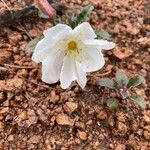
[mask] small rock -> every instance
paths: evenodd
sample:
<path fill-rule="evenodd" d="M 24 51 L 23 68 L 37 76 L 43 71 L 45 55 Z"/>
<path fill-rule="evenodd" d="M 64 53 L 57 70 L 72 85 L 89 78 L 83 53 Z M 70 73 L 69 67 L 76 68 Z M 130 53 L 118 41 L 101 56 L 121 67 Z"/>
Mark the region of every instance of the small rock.
<path fill-rule="evenodd" d="M 11 79 L 9 79 L 6 81 L 6 85 L 4 89 L 10 91 L 14 91 L 21 90 L 23 85 L 23 80 L 19 78 L 15 77 Z"/>
<path fill-rule="evenodd" d="M 75 138 L 75 143 L 80 144 L 81 142 L 82 141 L 78 138 Z"/>
<path fill-rule="evenodd" d="M 143 118 L 145 122 L 150 123 L 150 113 L 149 112 L 145 112 L 142 114 L 144 114 Z"/>
<path fill-rule="evenodd" d="M 11 52 L 6 50 L 7 49 L 1 49 L 0 52 L 0 63 L 3 63 L 7 61 L 8 59 L 9 61 L 9 59 L 12 55 L 12 53 Z"/>
<path fill-rule="evenodd" d="M 69 114 L 73 113 L 78 107 L 78 104 L 73 102 L 66 102 L 64 106 L 63 107 L 66 113 L 67 112 Z"/>
<path fill-rule="evenodd" d="M 25 69 L 20 69 L 19 71 L 18 69 L 17 76 L 20 77 L 27 77 L 28 73 L 29 72 Z"/>
<path fill-rule="evenodd" d="M 126 148 L 127 147 L 123 144 L 118 144 L 115 149 L 116 150 L 125 150 Z"/>
<path fill-rule="evenodd" d="M 131 139 L 127 141 L 127 145 L 128 145 L 134 149 L 137 150 L 138 149 L 138 145 L 136 140 L 132 139 Z"/>
<path fill-rule="evenodd" d="M 38 108 L 36 111 L 36 112 L 38 116 L 39 120 L 48 125 L 49 125 L 49 117 L 48 113 L 45 113 L 42 109 Z M 45 108 L 45 110 L 46 110 L 46 109 Z"/>
<path fill-rule="evenodd" d="M 4 80 L 0 80 L 0 91 L 3 91 L 6 83 Z"/>
<path fill-rule="evenodd" d="M 83 131 L 78 130 L 77 135 L 77 137 L 81 139 L 82 140 L 87 140 L 87 133 Z"/>
<path fill-rule="evenodd" d="M 87 122 L 86 121 L 86 125 L 92 125 L 93 124 L 93 120 L 92 119 Z"/>
<path fill-rule="evenodd" d="M 85 124 L 82 122 L 76 122 L 75 125 L 76 128 L 83 130 L 85 129 Z"/>
<path fill-rule="evenodd" d="M 132 131 L 136 133 L 138 129 L 138 127 L 139 127 L 137 122 L 134 120 L 133 120 L 131 124 Z"/>
<path fill-rule="evenodd" d="M 133 54 L 133 50 L 132 50 L 128 48 L 125 49 L 125 48 L 116 47 L 113 51 L 113 53 L 116 57 L 120 59 L 124 59 L 132 55 Z"/>
<path fill-rule="evenodd" d="M 106 119 L 107 115 L 107 113 L 106 112 L 102 110 L 103 111 L 99 111 L 101 112 L 97 115 L 97 118 L 102 120 Z"/>
<path fill-rule="evenodd" d="M 29 35 L 34 38 L 38 36 L 39 36 L 39 31 L 36 29 L 32 29 L 29 31 Z"/>
<path fill-rule="evenodd" d="M 122 122 L 126 122 L 125 114 L 122 112 L 118 112 L 116 113 L 117 119 L 118 121 Z"/>
<path fill-rule="evenodd" d="M 18 43 L 22 38 L 21 33 L 17 32 L 12 32 L 8 34 L 9 43 L 12 45 L 14 45 Z"/>
<path fill-rule="evenodd" d="M 36 144 L 40 142 L 41 136 L 35 135 L 34 135 L 27 141 L 30 143 Z"/>
<path fill-rule="evenodd" d="M 14 141 L 14 134 L 13 136 L 12 134 L 8 136 L 8 141 Z"/>
<path fill-rule="evenodd" d="M 0 115 L 4 115 L 8 114 L 9 110 L 9 107 L 0 107 Z"/>
<path fill-rule="evenodd" d="M 59 99 L 59 96 L 55 94 L 57 93 L 53 90 L 52 90 L 50 94 L 50 102 L 54 103 L 52 104 L 58 103 Z"/>
<path fill-rule="evenodd" d="M 145 38 L 140 38 L 138 41 L 138 43 L 144 46 L 149 46 L 150 48 L 150 38 L 144 37 Z"/>
<path fill-rule="evenodd" d="M 66 125 L 73 126 L 74 122 L 75 121 L 68 116 L 69 115 L 63 114 L 59 114 L 56 119 L 56 122 L 60 125 Z"/>
<path fill-rule="evenodd" d="M 148 140 L 150 140 L 150 125 L 148 125 L 144 127 L 145 131 L 144 129 L 144 137 Z"/>
<path fill-rule="evenodd" d="M 16 122 L 18 124 L 24 120 L 27 119 L 27 113 L 28 112 L 24 111 L 20 113 L 17 118 L 15 118 L 14 122 Z"/>
<path fill-rule="evenodd" d="M 5 127 L 4 123 L 0 121 L 0 132 L 4 131 L 4 127 Z"/>
<path fill-rule="evenodd" d="M 144 137 L 148 140 L 150 140 L 150 131 L 144 130 Z"/>
<path fill-rule="evenodd" d="M 119 121 L 118 120 L 117 127 L 117 131 L 120 133 L 118 134 L 125 135 L 127 131 L 127 126 L 123 123 Z"/>

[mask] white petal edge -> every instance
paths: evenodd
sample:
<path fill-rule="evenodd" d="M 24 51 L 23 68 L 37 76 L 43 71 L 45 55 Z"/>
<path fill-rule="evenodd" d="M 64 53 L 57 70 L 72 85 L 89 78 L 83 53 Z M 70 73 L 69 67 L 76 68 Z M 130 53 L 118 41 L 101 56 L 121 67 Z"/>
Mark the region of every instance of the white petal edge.
<path fill-rule="evenodd" d="M 84 58 L 82 62 L 81 61 L 81 66 L 84 71 L 87 72 L 91 72 L 96 71 L 100 69 L 104 66 L 105 62 L 104 56 L 103 56 L 102 52 L 95 48 L 96 47 L 91 48 L 90 46 L 90 48 L 86 47 L 83 51 L 83 56 L 84 54 L 83 58 Z"/>
<path fill-rule="evenodd" d="M 82 23 L 76 27 L 73 31 L 73 35 L 74 35 L 78 38 L 82 40 L 91 39 L 93 39 L 97 37 L 97 36 L 94 31 L 90 24 L 88 22 L 84 22 Z"/>
<path fill-rule="evenodd" d="M 64 57 L 64 53 L 63 52 L 59 52 L 52 55 L 49 55 L 42 63 L 42 81 L 43 81 L 50 84 L 55 83 L 58 81 L 59 81 L 61 69 L 62 67 Z"/>
<path fill-rule="evenodd" d="M 86 45 L 90 46 L 94 46 L 102 49 L 107 50 L 113 49 L 116 45 L 115 43 L 107 41 L 108 40 L 102 40 L 95 39 L 91 40 L 85 40 L 83 43 Z"/>
<path fill-rule="evenodd" d="M 59 24 L 57 25 L 46 30 L 45 29 L 43 33 L 45 37 L 48 36 L 48 37 L 52 37 L 52 38 L 56 36 L 59 36 L 57 35 L 61 33 L 59 32 L 71 32 L 72 30 L 72 28 L 67 25 L 63 24 Z"/>
<path fill-rule="evenodd" d="M 86 75 L 86 72 L 82 70 L 81 65 L 81 63 L 80 65 L 77 61 L 76 63 L 75 70 L 75 75 L 77 82 L 83 90 L 86 85 L 87 81 Z"/>
<path fill-rule="evenodd" d="M 63 64 L 60 75 L 60 78 L 61 88 L 64 89 L 68 88 L 72 82 L 73 81 L 75 80 L 74 72 L 75 66 L 75 62 L 74 57 L 70 56 L 71 55 L 66 55 L 64 59 Z"/>

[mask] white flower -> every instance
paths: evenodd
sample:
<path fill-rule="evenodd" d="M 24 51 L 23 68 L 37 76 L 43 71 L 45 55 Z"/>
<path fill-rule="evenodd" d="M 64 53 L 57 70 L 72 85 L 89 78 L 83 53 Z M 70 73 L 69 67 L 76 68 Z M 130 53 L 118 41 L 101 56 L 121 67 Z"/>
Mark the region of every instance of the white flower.
<path fill-rule="evenodd" d="M 60 79 L 61 86 L 64 90 L 65 89 L 70 86 L 71 82 L 76 80 L 79 85 L 83 88 L 85 87 L 87 80 L 86 76 L 86 72 L 89 72 L 96 71 L 103 67 L 105 63 L 104 57 L 102 53 L 102 49 L 106 49 L 107 50 L 111 49 L 115 47 L 115 43 L 106 41 L 107 40 L 100 40 L 94 39 L 97 37 L 95 33 L 89 23 L 85 22 L 79 25 L 74 29 L 64 24 L 59 24 L 55 26 L 44 31 L 44 37 L 37 45 L 34 51 L 32 58 L 33 61 L 38 62 L 36 63 L 42 62 L 42 80 L 45 82 L 50 84 L 58 82 Z"/>

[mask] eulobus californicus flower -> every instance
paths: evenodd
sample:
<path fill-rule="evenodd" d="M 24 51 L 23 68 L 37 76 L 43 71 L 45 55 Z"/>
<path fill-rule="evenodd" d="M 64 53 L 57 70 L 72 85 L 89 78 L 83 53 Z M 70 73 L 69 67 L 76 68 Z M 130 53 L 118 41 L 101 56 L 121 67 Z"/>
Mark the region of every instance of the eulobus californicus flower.
<path fill-rule="evenodd" d="M 51 84 L 60 81 L 61 85 L 62 88 L 65 89 L 69 87 L 72 82 L 73 81 L 77 81 L 81 88 L 84 88 L 87 82 L 86 73 L 96 71 L 100 69 L 104 66 L 105 62 L 102 52 L 103 49 L 109 50 L 115 47 L 115 43 L 104 40 L 102 40 L 94 39 L 97 37 L 94 31 L 91 26 L 88 22 L 84 22 L 79 25 L 74 29 L 64 24 L 59 24 L 55 26 L 44 31 L 44 37 L 37 45 L 34 51 L 32 58 L 32 60 L 38 63 L 41 62 L 42 64 L 42 80 L 47 83 Z"/>

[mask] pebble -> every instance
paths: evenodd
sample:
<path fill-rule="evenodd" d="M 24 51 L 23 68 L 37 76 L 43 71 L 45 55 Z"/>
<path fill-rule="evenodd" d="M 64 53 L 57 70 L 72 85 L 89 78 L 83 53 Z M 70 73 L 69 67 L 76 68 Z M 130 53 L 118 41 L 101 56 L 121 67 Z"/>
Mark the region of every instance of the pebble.
<path fill-rule="evenodd" d="M 133 54 L 133 50 L 128 48 L 117 47 L 112 51 L 115 56 L 120 59 L 124 59 L 132 55 Z"/>
<path fill-rule="evenodd" d="M 82 140 L 84 141 L 87 140 L 87 133 L 83 131 L 78 130 L 77 134 L 77 138 L 78 137 Z"/>
<path fill-rule="evenodd" d="M 103 120 L 107 118 L 107 113 L 106 112 L 102 110 L 102 111 L 99 112 L 97 116 L 98 119 Z"/>
<path fill-rule="evenodd" d="M 75 121 L 68 116 L 69 115 L 63 114 L 59 114 L 56 118 L 56 122 L 60 125 L 66 125 L 73 126 L 74 122 Z"/>
<path fill-rule="evenodd" d="M 77 110 L 78 106 L 78 104 L 73 102 L 66 102 L 64 106 L 63 107 L 63 108 L 65 111 L 66 112 L 69 114 L 73 114 L 72 113 Z"/>
<path fill-rule="evenodd" d="M 9 107 L 0 107 L 0 115 L 4 115 L 8 114 L 9 110 Z"/>
<path fill-rule="evenodd" d="M 144 137 L 148 140 L 150 140 L 150 125 L 148 125 L 144 127 L 145 131 L 144 129 Z"/>
<path fill-rule="evenodd" d="M 85 128 L 85 124 L 82 122 L 77 122 L 75 123 L 75 127 L 77 127 L 79 129 L 84 130 Z"/>
<path fill-rule="evenodd" d="M 117 127 L 117 132 L 118 130 L 119 134 L 124 135 L 126 134 L 128 129 L 126 125 L 123 123 L 119 121 L 118 120 Z"/>

